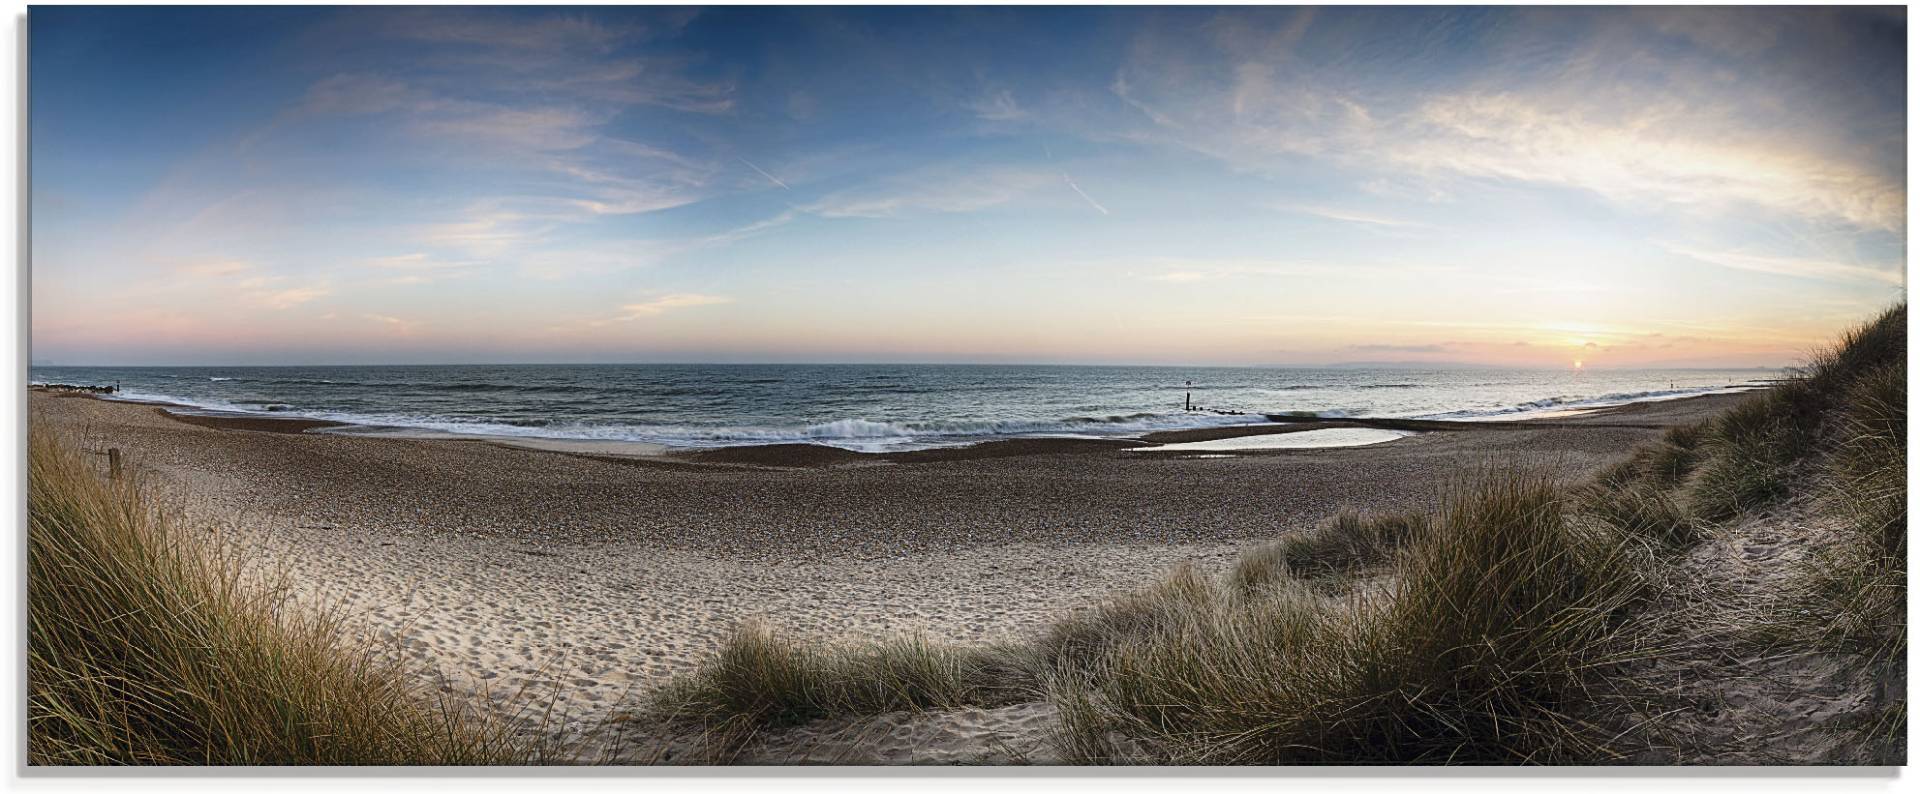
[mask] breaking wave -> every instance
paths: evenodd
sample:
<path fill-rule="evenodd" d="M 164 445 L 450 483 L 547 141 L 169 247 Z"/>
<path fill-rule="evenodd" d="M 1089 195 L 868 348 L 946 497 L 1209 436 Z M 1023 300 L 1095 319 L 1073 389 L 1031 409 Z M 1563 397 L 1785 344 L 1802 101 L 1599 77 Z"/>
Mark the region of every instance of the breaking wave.
<path fill-rule="evenodd" d="M 174 405 L 182 413 L 221 415 L 271 413 L 281 416 L 335 421 L 358 427 L 449 434 L 654 443 L 682 447 L 712 447 L 799 443 L 811 443 L 867 451 L 962 445 L 986 440 L 1027 436 L 1082 436 L 1126 438 L 1159 431 L 1263 423 L 1267 419 L 1261 414 L 1227 415 L 1180 412 L 1067 417 L 1049 420 L 981 420 L 879 421 L 857 418 L 790 426 L 752 426 L 669 424 L 582 423 L 536 417 L 489 418 L 302 410 L 285 403 L 246 404 L 214 399 L 192 399 L 140 392 L 122 392 L 113 399 Z"/>
<path fill-rule="evenodd" d="M 686 447 L 712 447 L 799 443 L 819 444 L 861 451 L 955 446 L 1002 438 L 1044 436 L 1084 436 L 1126 438 L 1163 430 L 1226 426 L 1265 422 L 1263 415 L 1223 416 L 1200 414 L 1137 414 L 1101 417 L 1075 417 L 1038 421 L 1006 420 L 959 420 L 911 422 L 877 421 L 855 418 L 791 426 L 754 426 L 639 424 L 588 424 L 527 420 L 484 420 L 448 417 L 420 417 L 315 413 L 307 416 L 353 424 L 471 435 L 491 435 L 567 439 L 644 442 Z"/>

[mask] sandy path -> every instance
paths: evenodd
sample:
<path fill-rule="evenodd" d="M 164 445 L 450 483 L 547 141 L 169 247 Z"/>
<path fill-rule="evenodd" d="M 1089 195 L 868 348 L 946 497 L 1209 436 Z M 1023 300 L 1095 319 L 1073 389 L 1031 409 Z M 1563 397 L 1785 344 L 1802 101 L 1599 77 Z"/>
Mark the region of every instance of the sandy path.
<path fill-rule="evenodd" d="M 1649 688 L 1668 713 L 1640 715 L 1658 751 L 1650 752 L 1638 762 L 1752 765 L 1869 763 L 1868 746 L 1860 741 L 1853 717 L 1875 704 L 1876 683 L 1857 655 L 1828 652 L 1815 643 L 1778 643 L 1765 634 L 1782 610 L 1798 608 L 1796 578 L 1816 556 L 1839 541 L 1841 532 L 1804 496 L 1718 527 L 1680 563 L 1674 579 L 1690 583 L 1643 620 L 1669 629 L 1660 639 L 1672 651 L 1636 669 L 1634 678 Z"/>

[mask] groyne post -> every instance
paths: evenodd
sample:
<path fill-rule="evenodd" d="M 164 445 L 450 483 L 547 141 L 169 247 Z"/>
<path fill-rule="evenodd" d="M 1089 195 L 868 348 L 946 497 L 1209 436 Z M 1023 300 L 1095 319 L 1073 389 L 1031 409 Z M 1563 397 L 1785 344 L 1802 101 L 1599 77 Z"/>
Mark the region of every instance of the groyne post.
<path fill-rule="evenodd" d="M 109 460 L 110 470 L 110 479 L 119 479 L 121 472 L 121 463 L 120 450 L 117 448 L 109 448 L 107 452 Z"/>

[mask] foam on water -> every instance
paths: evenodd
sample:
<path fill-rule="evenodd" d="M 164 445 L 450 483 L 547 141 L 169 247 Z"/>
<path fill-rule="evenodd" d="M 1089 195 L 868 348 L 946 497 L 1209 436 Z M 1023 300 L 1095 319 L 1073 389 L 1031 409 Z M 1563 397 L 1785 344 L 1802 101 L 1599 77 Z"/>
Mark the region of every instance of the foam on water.
<path fill-rule="evenodd" d="M 964 445 L 990 439 L 1020 437 L 1133 437 L 1159 431 L 1219 427 L 1264 422 L 1263 416 L 1217 416 L 1198 414 L 1135 415 L 1097 418 L 1071 418 L 1055 421 L 972 421 L 886 422 L 852 419 L 792 427 L 668 425 L 547 425 L 535 427 L 438 417 L 314 413 L 301 416 L 376 428 L 397 428 L 456 434 L 602 441 L 625 441 L 693 448 L 794 443 L 820 444 L 858 451 L 890 451 Z"/>

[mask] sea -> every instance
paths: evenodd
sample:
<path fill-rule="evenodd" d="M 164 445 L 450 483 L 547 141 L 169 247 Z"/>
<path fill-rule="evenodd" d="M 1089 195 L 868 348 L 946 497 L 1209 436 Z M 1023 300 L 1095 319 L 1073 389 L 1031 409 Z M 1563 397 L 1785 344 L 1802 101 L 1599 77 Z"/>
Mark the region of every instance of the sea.
<path fill-rule="evenodd" d="M 1269 414 L 1495 421 L 1754 388 L 1784 374 L 1774 370 L 1567 370 L 1471 369 L 928 365 L 657 365 L 519 365 L 223 367 L 32 367 L 31 382 L 120 387 L 114 399 L 170 404 L 178 412 L 311 418 L 347 423 L 331 432 L 511 437 L 640 442 L 681 448 L 805 442 L 869 452 L 947 447 L 1015 437 L 1135 437 L 1155 431 L 1265 423 Z"/>

